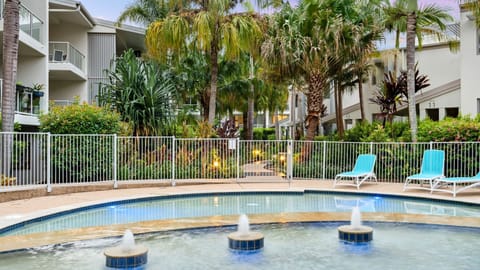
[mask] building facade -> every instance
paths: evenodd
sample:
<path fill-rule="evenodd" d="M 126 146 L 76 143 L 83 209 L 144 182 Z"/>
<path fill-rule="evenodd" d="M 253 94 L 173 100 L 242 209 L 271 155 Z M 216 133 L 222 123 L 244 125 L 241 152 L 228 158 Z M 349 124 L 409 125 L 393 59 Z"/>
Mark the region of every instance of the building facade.
<path fill-rule="evenodd" d="M 129 48 L 141 52 L 145 50 L 144 39 L 145 29 L 131 26 L 116 26 L 114 22 L 93 18 L 81 2 L 69 0 L 21 0 L 20 27 L 16 103 L 15 121 L 23 126 L 23 130 L 34 130 L 39 126 L 38 115 L 47 112 L 50 104 L 67 105 L 77 99 L 81 102 L 95 103 L 97 98 L 99 83 L 106 80 L 105 70 L 111 67 L 114 58 Z M 3 33 L 3 17 L 0 21 L 0 33 Z M 3 14 L 3 1 L 0 1 L 0 8 Z M 0 70 L 4 67 L 0 63 Z"/>

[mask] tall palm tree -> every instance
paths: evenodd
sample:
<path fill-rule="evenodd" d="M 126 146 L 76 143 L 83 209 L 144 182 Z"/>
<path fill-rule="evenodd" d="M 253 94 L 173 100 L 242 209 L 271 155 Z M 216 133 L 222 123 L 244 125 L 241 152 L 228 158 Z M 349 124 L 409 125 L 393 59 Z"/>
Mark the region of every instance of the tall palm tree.
<path fill-rule="evenodd" d="M 352 70 L 357 80 L 360 104 L 361 118 L 362 122 L 366 120 L 364 104 L 363 85 L 365 75 L 368 74 L 371 67 L 371 57 L 376 51 L 376 41 L 381 40 L 383 35 L 384 23 L 383 18 L 383 13 L 379 2 L 378 4 L 365 6 L 365 8 L 370 10 L 364 10 L 365 17 L 364 19 L 366 23 L 363 23 L 361 27 L 354 37 L 354 45 L 351 47 L 354 60 L 352 63 Z"/>
<path fill-rule="evenodd" d="M 293 9 L 288 3 L 284 5 L 280 12 L 272 17 L 269 26 L 268 35 L 262 46 L 262 55 L 265 61 L 275 73 L 286 80 L 298 77 L 303 77 L 308 84 L 307 101 L 308 113 L 305 121 L 307 126 L 306 140 L 313 140 L 319 124 L 321 109 L 323 102 L 323 93 L 327 87 L 328 55 L 333 48 L 326 44 L 322 35 L 331 33 L 329 31 L 325 32 L 319 31 L 316 25 L 317 18 L 325 18 L 321 14 L 323 10 L 319 8 L 318 1 L 312 0 L 305 0 L 299 4 L 298 9 Z"/>
<path fill-rule="evenodd" d="M 417 0 L 408 0 L 406 16 L 407 20 L 407 81 L 408 103 L 408 115 L 410 123 L 410 130 L 413 142 L 417 142 L 417 119 L 415 95 L 415 37 L 419 31 L 417 30 L 420 26 L 424 27 L 429 26 L 437 26 L 442 32 L 446 28 L 444 20 L 453 18 L 451 16 L 445 15 L 441 12 L 436 12 L 429 16 L 419 16 L 422 12 L 419 12 Z M 437 7 L 434 5 L 430 5 L 425 8 L 432 10 Z"/>
<path fill-rule="evenodd" d="M 3 50 L 3 80 L 2 111 L 2 131 L 7 132 L 14 132 L 14 109 L 15 103 L 16 83 L 15 83 L 17 71 L 18 58 L 19 36 L 19 18 L 20 0 L 5 0 L 4 13 Z"/>
<path fill-rule="evenodd" d="M 4 12 L 3 51 L 3 90 L 1 103 L 2 107 L 1 115 L 2 119 L 1 130 L 4 132 L 14 132 L 14 118 L 15 112 L 14 108 L 15 104 L 16 82 L 15 84 L 17 70 L 18 58 L 19 36 L 19 18 L 20 0 L 5 0 Z M 0 162 L 0 176 L 9 176 L 11 172 L 11 166 L 13 143 L 13 138 L 9 135 L 4 135 L 2 143 L 3 149 L 0 151 L 3 155 L 2 160 L 7 162 Z"/>
<path fill-rule="evenodd" d="M 238 57 L 242 51 L 254 52 L 256 40 L 262 35 L 260 17 L 252 11 L 241 13 L 231 13 L 236 3 L 244 1 L 228 0 L 209 0 L 207 1 L 190 1 L 184 5 L 178 5 L 180 10 L 168 14 L 164 19 L 157 20 L 147 28 L 146 41 L 149 54 L 159 60 L 166 61 L 178 56 L 190 46 L 194 46 L 204 51 L 209 58 L 209 63 L 211 72 L 208 122 L 212 125 L 215 118 L 218 75 L 218 65 L 219 53 L 223 54 L 228 60 Z M 182 0 L 172 0 L 172 3 L 182 2 Z"/>
<path fill-rule="evenodd" d="M 331 56 L 332 58 L 330 62 L 329 73 L 334 82 L 336 119 L 337 121 L 337 132 L 340 138 L 343 138 L 344 131 L 342 95 L 345 89 L 351 87 L 353 80 L 360 75 L 357 80 L 361 81 L 365 70 L 365 65 L 360 64 L 363 60 L 364 64 L 368 55 L 375 50 L 375 41 L 381 37 L 382 25 L 380 14 L 380 5 L 381 1 L 360 1 L 350 0 L 334 1 L 324 0 L 322 8 L 328 10 L 328 17 L 324 19 L 325 22 L 320 31 L 333 28 L 332 34 L 325 37 L 327 43 L 331 46 L 337 46 L 337 52 Z"/>
<path fill-rule="evenodd" d="M 416 25 L 415 34 L 420 48 L 422 46 L 423 36 L 425 34 L 434 34 L 443 39 L 443 35 L 442 31 L 446 28 L 445 23 L 453 20 L 452 16 L 450 15 L 449 10 L 433 4 L 429 4 L 418 7 L 418 4 L 415 8 L 416 18 Z M 394 58 L 393 75 L 396 76 L 398 69 L 398 51 L 400 48 L 400 35 L 407 32 L 407 20 L 410 2 L 412 0 L 398 0 L 393 2 L 387 1 L 383 8 L 383 13 L 385 17 L 385 26 L 386 30 L 395 34 L 395 49 Z M 439 30 L 431 27 L 432 26 L 438 26 Z"/>

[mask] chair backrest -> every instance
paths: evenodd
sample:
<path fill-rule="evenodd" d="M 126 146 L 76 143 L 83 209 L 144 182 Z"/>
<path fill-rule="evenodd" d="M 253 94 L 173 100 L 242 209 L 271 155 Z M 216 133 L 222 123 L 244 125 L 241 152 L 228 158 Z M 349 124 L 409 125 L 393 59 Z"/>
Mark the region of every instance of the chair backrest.
<path fill-rule="evenodd" d="M 362 154 L 357 157 L 357 159 L 355 165 L 353 169 L 353 172 L 373 172 L 376 159 L 376 155 L 372 154 Z"/>
<path fill-rule="evenodd" d="M 425 150 L 422 161 L 421 174 L 438 174 L 443 175 L 444 173 L 444 164 L 445 154 L 443 150 Z"/>

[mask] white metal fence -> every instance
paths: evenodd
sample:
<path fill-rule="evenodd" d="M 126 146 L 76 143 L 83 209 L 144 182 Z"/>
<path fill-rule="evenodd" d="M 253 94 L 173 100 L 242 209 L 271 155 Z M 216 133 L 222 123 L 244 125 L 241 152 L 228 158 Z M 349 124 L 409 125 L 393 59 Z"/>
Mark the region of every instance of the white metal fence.
<path fill-rule="evenodd" d="M 45 133 L 0 133 L 0 191 L 46 186 L 49 191 L 56 185 L 112 182 L 115 187 L 122 181 L 153 181 L 166 182 L 187 181 L 194 182 L 215 180 L 240 181 L 290 181 L 298 179 L 316 180 L 333 179 L 337 173 L 352 170 L 358 154 L 371 153 L 377 156 L 375 171 L 380 182 L 402 183 L 407 176 L 419 172 L 423 153 L 426 149 L 440 149 L 445 151 L 445 176 L 473 176 L 480 170 L 480 142 L 418 143 L 373 143 L 310 141 L 242 141 L 238 139 L 180 139 L 172 137 L 119 137 L 115 135 L 56 135 Z"/>

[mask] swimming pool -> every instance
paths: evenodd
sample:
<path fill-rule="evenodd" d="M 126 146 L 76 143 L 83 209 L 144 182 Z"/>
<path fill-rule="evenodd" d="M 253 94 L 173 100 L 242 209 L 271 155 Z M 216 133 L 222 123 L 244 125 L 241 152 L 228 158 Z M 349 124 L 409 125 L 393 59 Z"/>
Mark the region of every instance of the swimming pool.
<path fill-rule="evenodd" d="M 480 229 L 398 223 L 367 223 L 375 229 L 374 240 L 368 244 L 358 245 L 346 244 L 338 240 L 337 226 L 342 223 L 319 223 L 272 224 L 257 226 L 253 226 L 253 230 L 262 232 L 265 236 L 265 248 L 257 253 L 240 253 L 229 251 L 226 236 L 233 231 L 235 227 L 225 227 L 156 233 L 137 236 L 137 242 L 149 248 L 149 261 L 144 269 L 150 270 L 159 269 L 219 269 L 223 270 L 236 269 L 355 269 L 359 270 L 408 269 L 426 270 L 477 269 L 480 261 L 477 251 L 480 238 Z M 103 249 L 118 244 L 119 239 L 108 238 L 31 249 L 25 252 L 18 252 L 10 254 L 0 254 L 0 269 L 51 269 L 64 270 L 76 269 L 81 270 L 106 269 Z"/>
<path fill-rule="evenodd" d="M 122 201 L 90 206 L 59 213 L 9 226 L 0 230 L 0 236 L 15 235 L 22 235 L 43 232 L 51 232 L 69 229 L 132 223 L 142 221 L 230 215 L 308 212 L 350 212 L 353 206 L 359 206 L 362 212 L 419 214 L 448 216 L 471 217 L 480 217 L 480 206 L 460 203 L 453 203 L 436 200 L 374 195 L 352 195 L 351 193 L 307 191 L 303 192 L 263 192 L 207 194 L 165 196 Z"/>

